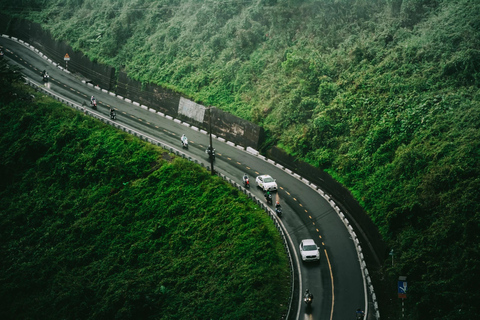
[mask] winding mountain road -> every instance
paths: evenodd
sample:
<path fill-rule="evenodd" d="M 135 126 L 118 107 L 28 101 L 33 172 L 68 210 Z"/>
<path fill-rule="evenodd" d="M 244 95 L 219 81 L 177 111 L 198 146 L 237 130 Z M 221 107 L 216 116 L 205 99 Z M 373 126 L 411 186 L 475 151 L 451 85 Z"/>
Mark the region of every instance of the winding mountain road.
<path fill-rule="evenodd" d="M 249 175 L 252 186 L 249 190 L 259 198 L 263 198 L 261 190 L 255 187 L 255 177 L 260 174 L 269 174 L 277 180 L 279 190 L 274 195 L 274 201 L 279 200 L 283 208 L 282 223 L 293 244 L 291 249 L 296 267 L 298 283 L 295 288 L 294 301 L 290 319 L 319 319 L 342 320 L 355 319 L 355 309 L 360 308 L 365 309 L 369 305 L 365 281 L 355 245 L 346 227 L 330 204 L 315 190 L 281 168 L 259 157 L 219 140 L 213 140 L 217 153 L 215 169 L 240 183 L 244 172 Z M 109 107 L 114 107 L 117 111 L 117 121 L 164 142 L 181 149 L 180 136 L 185 133 L 189 139 L 189 149 L 184 152 L 195 158 L 207 161 L 205 150 L 209 143 L 208 136 L 203 133 L 183 124 L 164 117 L 88 85 L 83 82 L 82 76 L 71 74 L 61 70 L 36 52 L 22 44 L 0 36 L 0 43 L 3 47 L 6 57 L 20 66 L 25 76 L 35 81 L 42 82 L 41 71 L 46 69 L 50 76 L 50 82 L 44 85 L 54 92 L 80 104 L 84 102 L 88 104 L 93 94 L 98 100 L 98 113 L 108 116 Z M 320 263 L 302 263 L 298 246 L 302 239 L 314 239 L 320 248 L 321 258 Z M 307 309 L 301 298 L 307 287 L 315 296 L 312 307 Z"/>

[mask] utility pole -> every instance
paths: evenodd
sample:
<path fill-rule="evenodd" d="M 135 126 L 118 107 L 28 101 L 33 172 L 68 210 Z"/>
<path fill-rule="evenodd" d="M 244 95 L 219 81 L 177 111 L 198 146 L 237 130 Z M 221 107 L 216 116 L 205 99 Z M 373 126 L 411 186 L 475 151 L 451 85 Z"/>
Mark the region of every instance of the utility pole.
<path fill-rule="evenodd" d="M 212 140 L 212 136 L 211 117 L 211 106 L 208 107 L 209 115 L 209 140 L 210 138 L 209 153 L 208 151 L 211 167 L 211 175 L 213 175 L 215 174 L 214 169 L 214 160 L 215 158 L 213 145 Z"/>

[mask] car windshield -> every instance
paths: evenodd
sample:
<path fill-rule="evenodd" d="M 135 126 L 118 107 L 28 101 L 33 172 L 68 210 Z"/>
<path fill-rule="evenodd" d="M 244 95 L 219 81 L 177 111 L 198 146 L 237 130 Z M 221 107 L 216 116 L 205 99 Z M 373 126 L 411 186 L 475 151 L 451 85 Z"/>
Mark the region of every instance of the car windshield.
<path fill-rule="evenodd" d="M 305 245 L 304 247 L 304 251 L 313 251 L 317 250 L 317 249 L 316 245 Z"/>
<path fill-rule="evenodd" d="M 274 179 L 270 177 L 266 177 L 262 180 L 266 183 L 274 182 Z"/>

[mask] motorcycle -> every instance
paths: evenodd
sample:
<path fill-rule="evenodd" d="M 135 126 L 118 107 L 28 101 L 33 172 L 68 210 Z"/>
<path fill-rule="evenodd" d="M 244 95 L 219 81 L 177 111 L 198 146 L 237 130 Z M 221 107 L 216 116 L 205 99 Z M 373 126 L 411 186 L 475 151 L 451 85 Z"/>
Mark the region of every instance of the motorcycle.
<path fill-rule="evenodd" d="M 110 117 L 112 120 L 116 120 L 116 112 L 113 110 L 112 109 L 110 113 Z"/>
<path fill-rule="evenodd" d="M 249 182 L 249 178 L 245 178 L 243 179 L 244 187 L 245 188 L 249 188 L 250 186 Z"/>
<path fill-rule="evenodd" d="M 211 159 L 213 161 L 215 161 L 215 149 L 210 147 L 209 146 L 206 150 L 207 155 L 208 153 L 209 159 Z"/>
<path fill-rule="evenodd" d="M 310 307 L 313 301 L 313 295 L 307 291 L 304 296 L 304 302 L 306 303 L 307 307 Z"/>
<path fill-rule="evenodd" d="M 267 193 L 264 195 L 268 205 L 269 203 L 270 205 L 273 204 L 272 199 L 272 195 L 269 193 Z"/>
<path fill-rule="evenodd" d="M 275 212 L 279 218 L 280 217 L 282 216 L 282 209 L 280 205 L 277 205 L 275 209 Z"/>
<path fill-rule="evenodd" d="M 364 311 L 360 310 L 362 309 L 357 309 L 356 312 L 356 319 L 359 320 L 363 320 L 365 315 Z"/>
<path fill-rule="evenodd" d="M 188 140 L 185 136 L 183 139 L 183 136 L 181 140 L 182 142 L 182 147 L 186 149 L 188 149 Z"/>

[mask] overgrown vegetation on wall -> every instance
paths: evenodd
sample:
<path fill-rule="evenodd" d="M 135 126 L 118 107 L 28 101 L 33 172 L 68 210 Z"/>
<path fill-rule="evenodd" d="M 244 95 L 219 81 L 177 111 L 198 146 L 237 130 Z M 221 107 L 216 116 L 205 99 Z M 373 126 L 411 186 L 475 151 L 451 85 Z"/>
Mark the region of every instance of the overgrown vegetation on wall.
<path fill-rule="evenodd" d="M 269 134 L 269 143 L 275 143 L 293 155 L 327 171 L 348 187 L 365 208 L 395 253 L 395 264 L 389 270 L 393 280 L 400 274 L 409 276 L 409 317 L 416 319 L 466 319 L 478 316 L 480 251 L 480 192 L 480 107 L 479 103 L 480 65 L 480 2 L 465 0 L 271 0 L 249 1 L 142 0 L 120 1 L 113 0 L 43 1 L 30 0 L 27 7 L 10 6 L 11 10 L 43 24 L 56 38 L 65 40 L 94 59 L 126 70 L 132 78 L 170 87 L 202 103 L 214 105 L 262 125 Z"/>
<path fill-rule="evenodd" d="M 75 112 L 57 102 L 38 94 L 32 103 L 30 95 L 11 87 L 22 99 L 11 99 L 3 95 L 0 104 L 0 267 L 0 318 L 7 319 L 279 319 L 286 310 L 290 293 L 288 261 L 279 234 L 266 214 L 244 195 L 218 178 L 214 178 L 205 170 L 191 163 Z M 2 80 L 2 87 L 10 87 Z"/>

